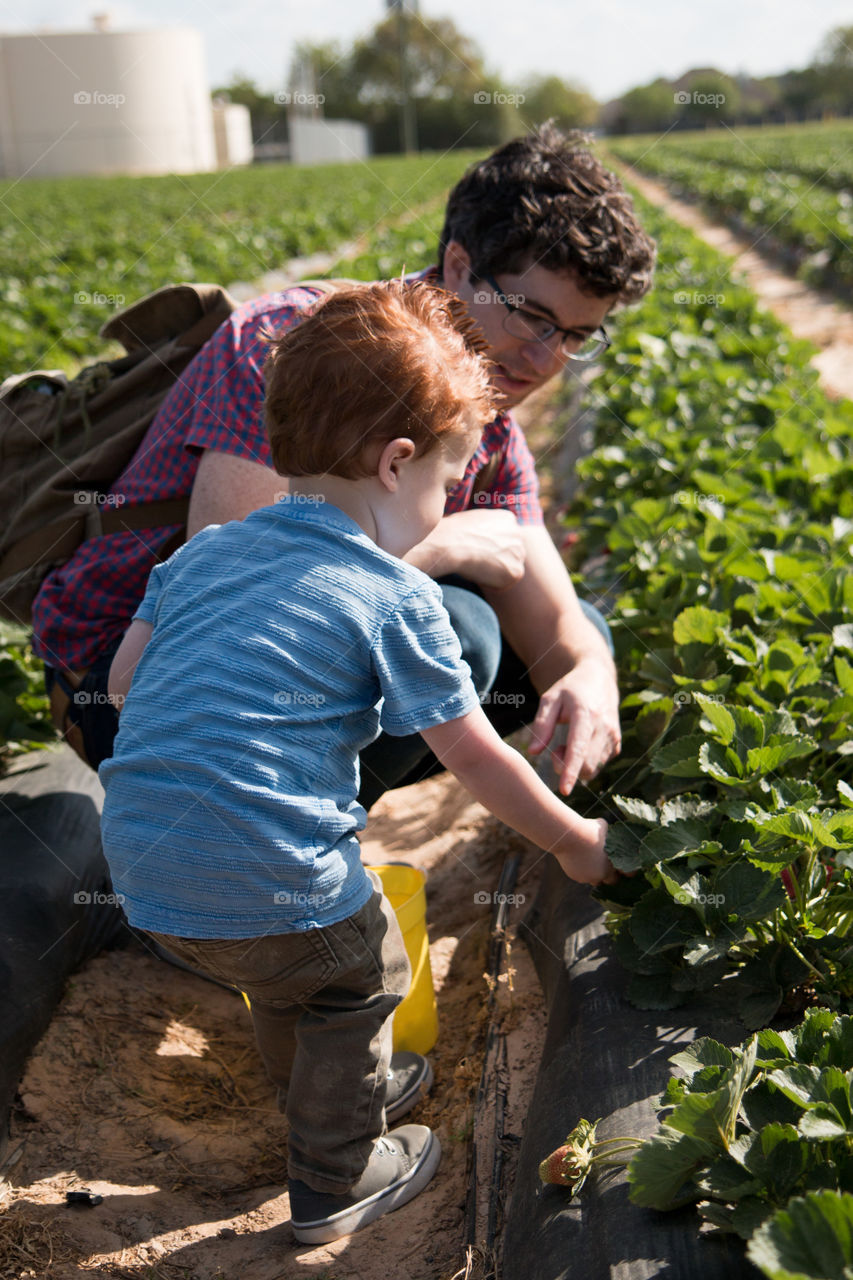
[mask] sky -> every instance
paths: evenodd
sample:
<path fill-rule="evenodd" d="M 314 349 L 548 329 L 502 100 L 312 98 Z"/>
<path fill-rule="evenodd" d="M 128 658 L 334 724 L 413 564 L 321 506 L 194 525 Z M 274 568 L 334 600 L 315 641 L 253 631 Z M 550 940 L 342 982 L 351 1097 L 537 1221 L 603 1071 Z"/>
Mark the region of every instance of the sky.
<path fill-rule="evenodd" d="M 713 65 L 724 71 L 765 75 L 808 65 L 826 33 L 835 27 L 853 25 L 853 0 L 819 0 L 807 9 L 802 0 L 610 0 L 514 0 L 421 0 L 422 17 L 451 16 L 460 30 L 479 44 L 489 71 L 498 72 L 510 86 L 533 73 L 555 73 L 588 89 L 601 102 L 660 75 L 674 78 L 690 68 Z M 245 73 L 263 89 L 285 88 L 294 43 L 338 39 L 347 44 L 370 29 L 386 13 L 385 0 L 237 0 L 88 0 L 0 0 L 0 33 L 90 29 L 92 13 L 109 12 L 114 31 L 180 25 L 196 27 L 204 34 L 211 86 L 226 84 L 235 73 Z"/>

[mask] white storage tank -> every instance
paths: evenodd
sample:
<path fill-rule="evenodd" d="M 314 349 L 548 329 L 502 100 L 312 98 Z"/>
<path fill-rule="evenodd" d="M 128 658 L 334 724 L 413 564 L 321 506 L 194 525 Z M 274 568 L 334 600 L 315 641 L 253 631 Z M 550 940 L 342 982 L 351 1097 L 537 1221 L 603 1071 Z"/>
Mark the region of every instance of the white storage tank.
<path fill-rule="evenodd" d="M 125 173 L 136 174 L 188 173 L 216 168 L 211 102 L 201 33 L 191 28 L 177 28 L 132 32 L 46 32 L 35 35 L 0 35 L 0 174 L 11 177 Z"/>

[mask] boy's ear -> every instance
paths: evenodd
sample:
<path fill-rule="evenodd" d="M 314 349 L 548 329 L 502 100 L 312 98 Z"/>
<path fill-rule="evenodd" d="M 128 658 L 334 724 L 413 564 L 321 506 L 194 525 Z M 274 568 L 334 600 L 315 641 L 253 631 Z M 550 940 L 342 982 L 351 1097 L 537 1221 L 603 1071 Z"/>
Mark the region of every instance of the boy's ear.
<path fill-rule="evenodd" d="M 401 467 L 415 455 L 416 447 L 413 441 L 407 437 L 398 437 L 388 442 L 384 447 L 379 457 L 377 471 L 380 482 L 391 492 L 395 492 L 398 485 Z"/>

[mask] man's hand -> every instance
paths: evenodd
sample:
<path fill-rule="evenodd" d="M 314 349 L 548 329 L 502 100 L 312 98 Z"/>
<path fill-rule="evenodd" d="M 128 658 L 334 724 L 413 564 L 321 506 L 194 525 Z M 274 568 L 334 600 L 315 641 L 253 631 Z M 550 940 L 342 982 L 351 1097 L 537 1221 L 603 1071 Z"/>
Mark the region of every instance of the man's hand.
<path fill-rule="evenodd" d="M 482 587 L 501 590 L 512 586 L 523 577 L 525 566 L 525 547 L 519 527 L 514 515 L 507 510 L 473 509 L 443 517 L 432 533 L 405 556 L 405 560 L 435 578 L 457 574 Z"/>
<path fill-rule="evenodd" d="M 559 725 L 568 725 L 566 743 L 551 747 L 551 757 L 559 777 L 559 789 L 565 795 L 570 794 L 578 778 L 586 782 L 596 775 L 605 763 L 621 750 L 618 693 L 611 666 L 595 658 L 586 658 L 581 660 L 542 695 L 537 714 L 532 724 L 530 750 L 533 755 L 542 753 L 549 746 Z"/>

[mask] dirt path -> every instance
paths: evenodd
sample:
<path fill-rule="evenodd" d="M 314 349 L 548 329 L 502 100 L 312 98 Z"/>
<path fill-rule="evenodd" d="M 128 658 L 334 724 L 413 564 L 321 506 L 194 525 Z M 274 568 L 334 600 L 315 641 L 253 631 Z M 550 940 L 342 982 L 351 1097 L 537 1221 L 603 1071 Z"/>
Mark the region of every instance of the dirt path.
<path fill-rule="evenodd" d="M 819 372 L 821 384 L 830 396 L 853 398 L 853 311 L 847 309 L 830 293 L 816 290 L 780 270 L 760 252 L 760 241 L 742 236 L 707 218 L 697 206 L 677 199 L 671 195 L 664 185 L 645 177 L 620 161 L 619 167 L 645 198 L 662 208 L 665 213 L 692 230 L 715 248 L 734 259 L 734 269 L 755 293 L 763 305 L 774 313 L 798 337 L 812 341 L 820 350 L 812 362 Z"/>

